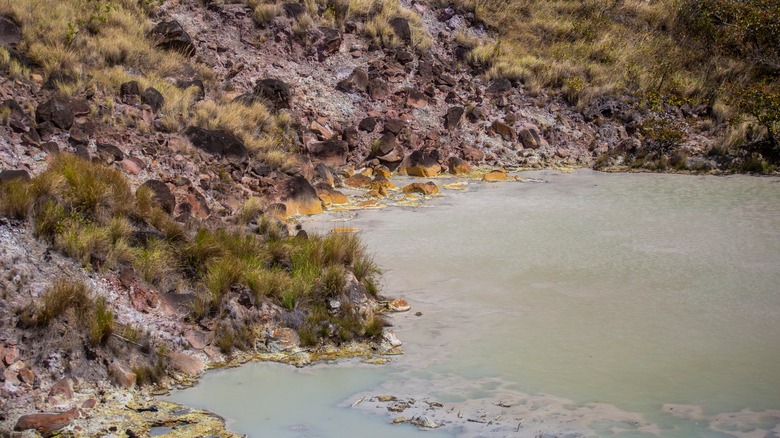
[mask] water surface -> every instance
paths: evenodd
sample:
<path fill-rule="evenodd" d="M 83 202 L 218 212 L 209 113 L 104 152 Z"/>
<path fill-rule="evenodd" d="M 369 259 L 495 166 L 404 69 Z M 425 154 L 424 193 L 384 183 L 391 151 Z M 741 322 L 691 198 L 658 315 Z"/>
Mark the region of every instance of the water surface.
<path fill-rule="evenodd" d="M 779 178 L 727 177 L 633 174 L 605 174 L 586 171 L 564 174 L 549 171 L 526 174 L 547 181 L 543 183 L 470 184 L 464 193 L 450 192 L 421 208 L 401 208 L 329 215 L 307 224 L 306 229 L 324 231 L 343 225 L 326 219 L 347 220 L 346 225 L 356 227 L 385 272 L 384 293 L 409 299 L 414 310 L 392 318 L 406 354 L 381 367 L 350 363 L 299 370 L 275 364 L 255 364 L 209 374 L 198 387 L 172 395 L 174 400 L 209 409 L 236 421 L 230 426 L 251 436 L 348 436 L 354 429 L 375 436 L 436 436 L 407 425 L 388 425 L 391 419 L 402 414 L 386 411 L 386 404 L 370 403 L 372 395 L 389 394 L 417 401 L 413 414 L 423 413 L 446 425 L 441 434 L 461 436 L 534 436 L 541 433 L 593 436 L 780 436 L 780 182 Z M 425 400 L 443 403 L 442 409 L 421 410 Z"/>

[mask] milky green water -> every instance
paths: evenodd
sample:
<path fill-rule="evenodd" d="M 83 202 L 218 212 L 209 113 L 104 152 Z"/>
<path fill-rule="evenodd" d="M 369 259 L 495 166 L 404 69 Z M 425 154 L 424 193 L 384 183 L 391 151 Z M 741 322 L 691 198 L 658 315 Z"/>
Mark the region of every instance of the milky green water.
<path fill-rule="evenodd" d="M 546 183 L 471 183 L 465 193 L 445 191 L 445 196 L 416 209 L 397 208 L 331 216 L 306 224 L 306 229 L 325 231 L 334 226 L 356 226 L 384 270 L 384 293 L 408 298 L 414 310 L 392 318 L 406 353 L 389 365 L 378 367 L 352 363 L 298 369 L 274 364 L 252 364 L 207 375 L 198 387 L 173 394 L 171 399 L 211 410 L 232 419 L 233 429 L 255 436 L 354 436 L 351 430 L 374 436 L 533 436 L 543 433 L 577 436 L 780 436 L 780 178 L 621 174 L 605 174 L 581 170 L 572 174 L 545 172 L 526 174 Z M 381 405 L 365 403 L 350 407 L 358 399 L 380 394 L 439 401 L 446 408 L 428 414 L 446 425 L 437 433 L 421 432 L 408 425 L 388 425 L 393 416 Z M 469 418 L 496 419 L 491 425 L 473 422 Z M 348 220 L 334 224 L 326 218 Z"/>

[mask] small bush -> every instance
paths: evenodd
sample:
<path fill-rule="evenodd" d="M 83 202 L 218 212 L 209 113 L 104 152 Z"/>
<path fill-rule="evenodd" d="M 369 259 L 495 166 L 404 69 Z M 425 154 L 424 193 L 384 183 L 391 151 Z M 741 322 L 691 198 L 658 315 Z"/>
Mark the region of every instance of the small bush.
<path fill-rule="evenodd" d="M 91 309 L 92 303 L 88 289 L 84 282 L 64 279 L 57 279 L 44 294 L 41 299 L 42 305 L 37 313 L 37 321 L 39 325 L 45 326 L 58 317 L 70 309 L 74 309 L 79 316 L 82 316 Z"/>
<path fill-rule="evenodd" d="M 34 201 L 34 197 L 30 187 L 29 182 L 21 179 L 16 179 L 0 184 L 0 213 L 4 216 L 15 219 L 26 219 L 30 213 Z"/>
<path fill-rule="evenodd" d="M 114 314 L 107 308 L 104 297 L 100 297 L 96 302 L 91 317 L 89 327 L 90 331 L 89 336 L 90 343 L 94 346 L 104 343 L 112 333 L 114 328 Z"/>

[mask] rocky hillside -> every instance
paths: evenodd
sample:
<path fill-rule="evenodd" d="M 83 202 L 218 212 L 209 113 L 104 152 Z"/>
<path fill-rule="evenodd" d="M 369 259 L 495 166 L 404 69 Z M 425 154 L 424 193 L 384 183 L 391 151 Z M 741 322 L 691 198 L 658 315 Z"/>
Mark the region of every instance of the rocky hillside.
<path fill-rule="evenodd" d="M 384 311 L 409 309 L 403 301 L 387 303 L 377 289 L 378 268 L 353 234 L 309 236 L 295 228 L 294 217 L 334 208 L 363 208 L 398 199 L 419 199 L 439 190 L 434 182 L 418 182 L 398 190 L 391 180 L 397 174 L 428 178 L 444 173 L 494 180 L 507 177 L 499 168 L 583 167 L 704 172 L 771 172 L 776 158 L 771 117 L 759 121 L 769 136 L 750 147 L 731 147 L 726 140 L 728 120 L 718 120 L 707 107 L 662 99 L 651 106 L 626 91 L 571 95 L 574 82 L 539 82 L 508 67 L 513 52 L 495 43 L 508 36 L 500 25 L 512 22 L 490 3 L 350 0 L 292 2 L 164 0 L 0 0 L 0 356 L 0 431 L 35 429 L 46 435 L 64 427 L 103 435 L 124 420 L 98 421 L 122 399 L 104 384 L 127 388 L 173 385 L 198 375 L 209 365 L 261 357 L 298 363 L 346 354 L 369 356 L 397 349 L 398 341 L 385 329 Z M 157 419 L 133 426 L 127 436 L 170 420 Z M 213 417 L 198 423 L 212 428 Z M 49 414 L 20 417 L 34 411 Z"/>

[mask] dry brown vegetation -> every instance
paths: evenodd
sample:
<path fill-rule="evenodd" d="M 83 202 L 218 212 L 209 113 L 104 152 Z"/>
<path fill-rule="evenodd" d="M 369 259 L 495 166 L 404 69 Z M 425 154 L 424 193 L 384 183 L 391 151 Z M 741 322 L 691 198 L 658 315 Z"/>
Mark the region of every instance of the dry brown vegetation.
<path fill-rule="evenodd" d="M 778 75 L 780 68 L 776 54 L 780 24 L 780 7 L 777 2 L 758 0 L 731 2 L 719 0 L 585 0 L 581 1 L 553 0 L 504 1 L 500 0 L 456 0 L 457 7 L 474 12 L 476 19 L 495 31 L 496 37 L 488 41 L 472 41 L 471 62 L 485 66 L 488 76 L 521 80 L 532 92 L 547 89 L 558 91 L 573 104 L 584 107 L 600 96 L 631 96 L 648 109 L 662 112 L 669 106 L 704 105 L 715 120 L 739 122 L 739 115 L 758 123 L 758 137 L 742 138 L 737 143 L 753 142 L 778 123 L 776 118 L 769 124 L 759 119 L 771 105 L 756 111 L 746 111 L 741 96 L 758 85 L 762 96 L 779 96 Z"/>
<path fill-rule="evenodd" d="M 0 215 L 20 220 L 31 219 L 37 236 L 52 243 L 55 248 L 92 269 L 115 269 L 132 266 L 144 280 L 164 291 L 179 288 L 194 290 L 200 294 L 192 314 L 193 319 L 222 317 L 226 311 L 224 305 L 227 298 L 237 291 L 246 290 L 252 293 L 257 304 L 268 299 L 299 317 L 290 319 L 296 329 L 308 329 L 310 344 L 327 337 L 343 341 L 354 337 L 375 336 L 378 317 L 367 320 L 358 311 L 347 306 L 333 312 L 327 310 L 328 300 L 341 297 L 347 270 L 354 271 L 356 279 L 369 294 L 377 296 L 376 276 L 380 272 L 356 236 L 341 234 L 305 238 L 287 237 L 286 226 L 259 214 L 259 205 L 250 203 L 236 215 L 235 226 L 225 225 L 220 228 L 201 228 L 191 233 L 156 205 L 148 190 L 140 190 L 133 194 L 125 177 L 116 170 L 66 154 L 60 154 L 47 170 L 29 181 L 17 179 L 0 184 Z M 44 306 L 43 316 L 58 314 L 62 307 L 59 303 L 84 302 L 83 294 L 58 293 L 53 295 L 56 306 Z M 98 304 L 90 305 L 94 319 L 104 321 L 101 326 L 106 327 L 111 319 Z M 105 330 L 98 330 L 94 336 L 99 338 Z M 254 225 L 255 232 L 251 232 L 247 224 Z M 62 292 L 77 289 L 57 288 Z"/>

